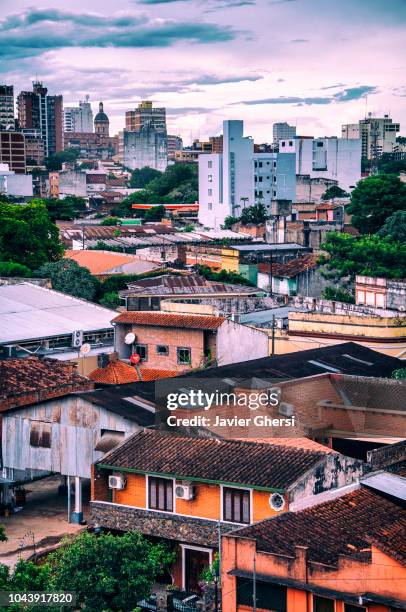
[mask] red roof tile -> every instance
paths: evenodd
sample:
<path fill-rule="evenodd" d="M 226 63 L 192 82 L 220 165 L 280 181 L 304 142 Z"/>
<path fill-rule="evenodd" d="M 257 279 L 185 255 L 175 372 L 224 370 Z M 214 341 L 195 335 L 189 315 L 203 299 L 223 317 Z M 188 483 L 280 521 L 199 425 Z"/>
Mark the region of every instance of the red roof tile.
<path fill-rule="evenodd" d="M 112 322 L 117 323 L 154 326 L 163 327 L 183 328 L 209 330 L 217 330 L 226 319 L 221 317 L 206 315 L 199 315 L 179 314 L 162 312 L 142 311 L 126 311 L 114 318 Z"/>
<path fill-rule="evenodd" d="M 308 561 L 337 565 L 339 554 L 367 561 L 371 560 L 370 543 L 406 565 L 406 510 L 397 503 L 361 486 L 361 488 L 328 502 L 314 506 L 299 512 L 288 512 L 274 518 L 234 532 L 235 537 L 252 538 L 257 541 L 257 550 L 295 557 L 295 546 L 303 546 L 308 548 Z"/>
<path fill-rule="evenodd" d="M 198 479 L 263 487 L 283 490 L 327 456 L 318 452 L 274 445 L 267 443 L 244 442 L 235 440 L 222 440 L 211 438 L 181 436 L 156 431 L 146 430 L 131 437 L 119 448 L 113 451 L 100 462 L 118 469 L 122 468 L 131 469 L 144 473 L 169 474 L 181 478 Z"/>
<path fill-rule="evenodd" d="M 109 385 L 122 384 L 126 384 L 140 381 L 136 368 L 118 360 L 114 361 L 110 361 L 106 367 L 96 369 L 90 373 L 89 378 L 96 383 Z M 160 379 L 176 376 L 179 372 L 168 370 L 163 370 L 147 368 L 140 368 L 141 375 L 143 381 L 154 381 Z"/>
<path fill-rule="evenodd" d="M 93 383 L 78 374 L 75 367 L 71 364 L 51 359 L 41 359 L 32 356 L 22 359 L 0 360 L 0 409 L 6 410 L 13 407 L 31 404 L 53 397 L 66 395 L 74 391 L 82 391 L 93 388 Z"/>

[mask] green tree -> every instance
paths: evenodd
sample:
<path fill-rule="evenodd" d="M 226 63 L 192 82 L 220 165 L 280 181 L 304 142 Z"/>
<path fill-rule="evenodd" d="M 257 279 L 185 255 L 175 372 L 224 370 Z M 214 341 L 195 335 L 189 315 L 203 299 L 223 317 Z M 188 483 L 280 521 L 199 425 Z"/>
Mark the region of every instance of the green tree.
<path fill-rule="evenodd" d="M 0 542 L 4 542 L 7 541 L 7 537 L 5 533 L 5 530 L 3 525 L 0 525 Z"/>
<path fill-rule="evenodd" d="M 321 197 L 322 200 L 328 200 L 336 198 L 346 197 L 350 195 L 337 185 L 333 185 L 327 189 Z"/>
<path fill-rule="evenodd" d="M 44 200 L 48 210 L 50 217 L 53 221 L 60 220 L 72 220 L 80 217 L 82 213 L 86 211 L 86 202 L 84 198 L 78 196 L 70 195 L 62 199 L 50 198 Z"/>
<path fill-rule="evenodd" d="M 260 203 L 252 206 L 245 207 L 242 211 L 240 218 L 241 223 L 244 225 L 250 224 L 251 223 L 257 225 L 264 223 L 267 217 L 265 206 Z"/>
<path fill-rule="evenodd" d="M 105 217 L 101 222 L 100 225 L 105 226 L 113 226 L 117 225 L 120 220 L 118 217 L 114 216 L 107 216 L 109 217 Z"/>
<path fill-rule="evenodd" d="M 320 256 L 319 262 L 324 264 L 327 272 L 327 276 L 336 282 L 345 279 L 352 283 L 357 274 L 376 277 L 395 278 L 404 278 L 406 274 L 406 245 L 374 235 L 356 237 L 345 233 L 331 232 L 327 234 L 325 243 L 320 246 L 326 253 Z"/>
<path fill-rule="evenodd" d="M 99 281 L 90 273 L 88 269 L 78 265 L 76 261 L 69 259 L 63 259 L 57 262 L 48 263 L 41 266 L 35 273 L 38 277 L 51 279 L 53 289 L 80 298 L 92 301 L 95 297 L 99 288 Z"/>
<path fill-rule="evenodd" d="M 231 229 L 233 225 L 239 221 L 240 220 L 236 217 L 230 215 L 225 218 L 224 223 L 222 226 L 222 229 Z"/>
<path fill-rule="evenodd" d="M 395 379 L 402 380 L 406 379 L 406 368 L 401 368 L 393 371 L 391 375 L 391 378 Z"/>
<path fill-rule="evenodd" d="M 400 160 L 394 160 L 391 154 L 383 154 L 378 161 L 378 167 L 379 173 L 384 174 L 394 174 L 398 175 L 402 172 L 406 172 L 406 159 Z"/>
<path fill-rule="evenodd" d="M 53 572 L 53 588 L 58 591 L 71 591 L 76 593 L 78 607 L 86 612 L 115 611 L 133 610 L 139 600 L 149 596 L 155 580 L 174 559 L 174 554 L 162 544 L 153 544 L 138 533 L 130 532 L 119 537 L 108 534 L 97 536 L 87 533 L 80 534 L 73 542 L 62 547 L 52 554 L 50 560 Z"/>
<path fill-rule="evenodd" d="M 68 162 L 74 163 L 80 155 L 80 151 L 76 149 L 67 149 L 67 150 L 59 152 L 46 158 L 45 159 L 45 165 L 48 171 L 58 171 L 62 169 L 62 164 Z"/>
<path fill-rule="evenodd" d="M 99 303 L 103 306 L 110 309 L 115 310 L 122 304 L 122 302 L 119 297 L 118 292 L 111 291 L 106 293 L 99 299 Z"/>
<path fill-rule="evenodd" d="M 363 234 L 367 234 L 374 233 L 380 229 L 388 217 L 398 210 L 406 210 L 406 184 L 401 182 L 397 176 L 393 175 L 373 175 L 359 182 L 351 195 L 351 202 L 347 209 L 352 216 L 352 224 Z"/>
<path fill-rule="evenodd" d="M 245 285 L 250 286 L 256 286 L 243 276 L 237 273 L 224 270 L 218 272 L 214 272 L 210 267 L 202 265 L 195 266 L 199 273 L 203 276 L 208 280 L 217 281 L 228 283 Z"/>
<path fill-rule="evenodd" d="M 378 236 L 383 237 L 387 237 L 392 240 L 397 241 L 402 243 L 406 243 L 406 210 L 402 210 L 394 213 L 386 219 L 385 223 L 377 233 Z"/>
<path fill-rule="evenodd" d="M 12 262 L 21 264 L 31 269 L 35 269 L 47 262 L 57 260 L 62 256 L 63 247 L 59 239 L 59 231 L 57 227 L 51 220 L 46 207 L 43 201 L 34 199 L 28 204 L 24 205 L 2 204 L 0 208 L 0 260 Z"/>
<path fill-rule="evenodd" d="M 165 207 L 162 205 L 158 205 L 160 206 L 155 206 L 151 208 L 146 211 L 144 217 L 145 221 L 161 221 L 162 219 L 165 215 Z"/>
<path fill-rule="evenodd" d="M 142 167 L 144 168 L 134 170 L 131 175 L 130 184 L 130 188 L 143 188 L 149 183 L 153 180 L 160 177 L 162 173 L 154 168 L 148 167 Z"/>
<path fill-rule="evenodd" d="M 32 275 L 32 271 L 27 266 L 12 262 L 8 261 L 9 262 L 0 261 L 0 277 L 29 277 Z"/>
<path fill-rule="evenodd" d="M 329 286 L 324 289 L 323 294 L 323 298 L 330 300 L 338 301 L 346 303 L 355 303 L 355 299 L 351 292 L 347 290 L 340 287 Z"/>

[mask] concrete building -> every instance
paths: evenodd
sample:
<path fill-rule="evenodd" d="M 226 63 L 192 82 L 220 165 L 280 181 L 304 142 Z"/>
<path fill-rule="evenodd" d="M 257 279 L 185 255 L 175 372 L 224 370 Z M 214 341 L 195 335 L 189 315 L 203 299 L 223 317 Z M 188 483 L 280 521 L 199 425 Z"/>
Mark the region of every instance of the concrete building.
<path fill-rule="evenodd" d="M 29 197 L 33 195 L 33 184 L 32 175 L 21 174 L 17 174 L 13 171 L 10 171 L 7 164 L 0 164 L 0 194 L 8 195 L 12 196 Z"/>
<path fill-rule="evenodd" d="M 6 131 L 0 131 L 0 164 L 7 164 L 10 171 L 17 174 L 24 174 L 26 171 L 26 146 L 24 133 L 8 130 Z"/>
<path fill-rule="evenodd" d="M 15 128 L 14 108 L 14 89 L 12 85 L 0 85 L 0 130 L 6 130 Z"/>
<path fill-rule="evenodd" d="M 124 166 L 132 170 L 137 168 L 150 167 L 160 171 L 164 172 L 167 166 L 167 140 L 166 133 L 162 131 L 157 131 L 152 127 L 147 126 L 137 131 L 129 131 L 125 130 L 120 133 L 120 150 L 122 150 L 122 162 Z"/>
<path fill-rule="evenodd" d="M 78 107 L 64 107 L 64 132 L 89 133 L 93 132 L 93 114 L 90 102 L 89 101 L 89 96 L 86 96 L 85 101 L 80 101 Z"/>
<path fill-rule="evenodd" d="M 183 141 L 181 137 L 179 136 L 173 135 L 169 135 L 168 133 L 167 138 L 167 151 L 168 159 L 170 160 L 174 160 L 175 158 L 175 152 L 178 151 L 182 151 L 183 147 Z"/>
<path fill-rule="evenodd" d="M 199 159 L 199 220 L 204 226 L 219 228 L 227 216 L 239 216 L 243 208 L 253 204 L 254 196 L 254 181 L 253 142 L 252 137 L 243 137 L 243 121 L 239 120 L 223 121 L 223 154 L 213 154 L 201 155 Z"/>
<path fill-rule="evenodd" d="M 292 126 L 285 122 L 273 123 L 273 141 L 274 145 L 278 145 L 280 140 L 285 139 L 293 139 L 296 135 L 296 126 Z"/>
<path fill-rule="evenodd" d="M 379 158 L 382 154 L 394 152 L 396 145 L 396 139 L 397 135 L 400 130 L 400 123 L 394 123 L 388 114 L 383 117 L 375 117 L 370 112 L 365 119 L 360 120 L 358 124 L 348 124 L 342 126 L 342 138 L 347 139 L 361 139 L 362 145 L 362 158 L 371 159 Z"/>
<path fill-rule="evenodd" d="M 326 138 L 299 137 L 289 140 L 281 140 L 279 144 L 279 152 L 293 152 L 296 156 L 296 175 L 304 175 L 313 178 L 322 178 L 335 180 L 339 186 L 347 192 L 352 190 L 361 178 L 361 141 L 357 139 L 348 139 L 332 137 Z"/>
<path fill-rule="evenodd" d="M 125 130 L 132 132 L 142 130 L 143 128 L 150 127 L 159 132 L 166 133 L 166 109 L 163 107 L 154 109 L 152 101 L 142 101 L 135 110 L 126 112 L 125 119 Z"/>
<path fill-rule="evenodd" d="M 103 133 L 96 133 L 90 132 L 86 133 L 74 132 L 64 132 L 64 143 L 65 149 L 74 149 L 80 152 L 80 157 L 89 160 L 106 160 L 111 159 L 114 155 L 118 154 L 119 145 L 117 136 L 111 137 Z"/>
<path fill-rule="evenodd" d="M 44 143 L 44 147 L 46 156 L 52 155 L 63 150 L 63 100 L 62 96 L 50 96 L 46 87 L 40 82 L 33 82 L 33 91 L 22 91 L 17 98 L 18 116 L 19 125 L 22 129 L 26 128 L 38 130 Z"/>
<path fill-rule="evenodd" d="M 87 197 L 87 175 L 85 172 L 75 171 L 63 171 L 59 172 L 49 172 L 49 196 L 62 199 L 67 196 L 72 195 L 82 197 Z"/>
<path fill-rule="evenodd" d="M 264 204 L 268 213 L 271 212 L 272 205 L 272 201 L 281 200 L 295 201 L 296 187 L 295 165 L 296 159 L 294 153 L 254 153 L 253 157 L 254 161 L 254 175 L 255 189 L 254 196 L 255 202 L 260 202 Z"/>
<path fill-rule="evenodd" d="M 99 102 L 99 111 L 96 115 L 94 119 L 94 130 L 96 134 L 101 136 L 108 137 L 109 135 L 109 121 L 108 117 L 104 111 L 103 102 Z"/>
<path fill-rule="evenodd" d="M 45 156 L 45 147 L 44 142 L 42 139 L 40 130 L 32 128 L 24 128 L 19 131 L 24 135 L 25 139 L 26 161 L 28 167 L 36 165 L 39 166 L 43 165 Z"/>
<path fill-rule="evenodd" d="M 355 296 L 356 304 L 370 306 L 375 308 L 390 309 L 397 310 L 404 313 L 406 310 L 406 281 L 402 280 L 397 280 L 382 278 L 376 278 L 357 275 L 355 283 Z"/>

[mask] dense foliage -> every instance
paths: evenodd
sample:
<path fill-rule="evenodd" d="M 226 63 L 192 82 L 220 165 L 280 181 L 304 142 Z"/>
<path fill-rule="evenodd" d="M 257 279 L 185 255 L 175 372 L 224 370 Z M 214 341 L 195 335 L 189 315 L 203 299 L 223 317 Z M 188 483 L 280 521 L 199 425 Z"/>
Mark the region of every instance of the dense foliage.
<path fill-rule="evenodd" d="M 330 199 L 346 197 L 350 195 L 337 185 L 332 185 L 334 186 L 329 187 L 324 193 L 321 198 L 323 200 L 330 200 Z"/>
<path fill-rule="evenodd" d="M 57 227 L 51 220 L 43 200 L 34 200 L 28 205 L 20 205 L 1 203 L 0 210 L 0 261 L 20 264 L 32 270 L 37 268 L 47 262 L 58 260 L 62 256 L 63 247 L 59 239 L 59 231 Z"/>
<path fill-rule="evenodd" d="M 352 225 L 358 229 L 362 234 L 369 234 L 377 232 L 385 222 L 387 218 L 397 211 L 406 210 L 406 184 L 401 182 L 397 176 L 393 175 L 373 175 L 359 182 L 353 191 L 351 197 L 351 202 L 346 211 L 352 215 Z"/>
<path fill-rule="evenodd" d="M 60 220 L 72 220 L 80 217 L 87 209 L 85 199 L 81 197 L 73 195 L 68 195 L 64 199 L 46 198 L 44 201 L 50 217 L 53 221 Z"/>
<path fill-rule="evenodd" d="M 395 242 L 387 238 L 382 238 L 376 235 L 370 235 L 358 237 L 338 232 L 332 232 L 327 234 L 326 242 L 321 247 L 328 254 L 320 256 L 320 262 L 324 264 L 328 272 L 332 273 L 334 281 L 346 277 L 352 282 L 357 274 L 379 277 L 394 278 L 406 278 L 406 243 Z"/>
<path fill-rule="evenodd" d="M 245 207 L 242 211 L 239 220 L 244 226 L 251 223 L 257 225 L 264 223 L 267 217 L 265 206 L 262 204 L 254 204 L 256 205 Z"/>
<path fill-rule="evenodd" d="M 323 294 L 323 298 L 330 300 L 338 301 L 346 303 L 355 303 L 355 299 L 351 292 L 347 290 L 340 287 L 329 286 L 324 289 Z"/>
<path fill-rule="evenodd" d="M 402 243 L 406 243 L 406 210 L 402 210 L 394 213 L 386 219 L 385 223 L 377 233 L 378 236 L 383 237 L 387 237 L 392 240 L 397 241 Z"/>
<path fill-rule="evenodd" d="M 243 276 L 237 273 L 224 270 L 218 272 L 214 272 L 210 267 L 202 265 L 198 265 L 196 268 L 200 274 L 208 280 L 216 281 L 235 284 L 240 284 L 250 286 L 256 286 Z"/>
<path fill-rule="evenodd" d="M 8 261 L 9 262 L 0 261 L 0 277 L 30 277 L 32 273 L 30 269 L 27 266 L 20 264 Z"/>
<path fill-rule="evenodd" d="M 75 149 L 67 149 L 67 150 L 59 152 L 46 158 L 45 161 L 45 165 L 48 171 L 58 171 L 62 169 L 62 164 L 68 162 L 74 163 L 78 158 L 80 154 L 80 151 Z"/>
<path fill-rule="evenodd" d="M 143 168 L 132 171 L 130 182 L 130 188 L 144 188 L 154 179 L 160 177 L 162 173 L 154 168 L 148 167 L 143 167 Z"/>
<path fill-rule="evenodd" d="M 99 281 L 93 276 L 92 276 L 88 269 L 78 265 L 76 261 L 69 259 L 61 259 L 63 260 L 42 265 L 34 274 L 40 278 L 50 278 L 52 283 L 52 288 L 58 291 L 80 298 L 92 301 L 95 297 L 99 288 Z"/>

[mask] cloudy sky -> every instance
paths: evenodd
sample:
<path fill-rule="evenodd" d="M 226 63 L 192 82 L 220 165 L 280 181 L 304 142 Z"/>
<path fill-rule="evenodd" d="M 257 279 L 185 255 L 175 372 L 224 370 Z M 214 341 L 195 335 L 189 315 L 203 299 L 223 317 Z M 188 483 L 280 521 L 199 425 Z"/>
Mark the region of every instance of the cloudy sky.
<path fill-rule="evenodd" d="M 95 111 L 99 100 L 103 100 L 114 133 L 123 127 L 124 113 L 146 98 L 167 107 L 169 132 L 181 135 L 186 142 L 220 133 L 223 119 L 245 119 L 246 133 L 260 142 L 272 140 L 272 122 L 285 120 L 297 125 L 300 134 L 339 135 L 341 123 L 356 122 L 367 110 L 379 114 L 388 113 L 401 124 L 402 133 L 406 135 L 406 0 L 68 0 L 28 0 L 0 0 L 0 82 L 14 84 L 16 90 L 29 89 L 36 74 L 52 93 L 63 93 L 65 106 L 74 104 L 89 93 Z"/>

